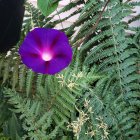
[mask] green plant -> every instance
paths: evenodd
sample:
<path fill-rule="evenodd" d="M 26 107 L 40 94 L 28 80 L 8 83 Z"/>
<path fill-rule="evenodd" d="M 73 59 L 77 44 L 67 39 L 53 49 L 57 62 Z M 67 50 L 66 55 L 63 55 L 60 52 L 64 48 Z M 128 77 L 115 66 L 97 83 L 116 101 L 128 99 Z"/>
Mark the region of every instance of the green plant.
<path fill-rule="evenodd" d="M 56 13 L 59 14 L 66 12 L 80 5 L 84 6 L 62 19 L 52 20 L 54 16 L 45 16 L 41 14 L 40 10 L 36 8 L 31 4 L 27 3 L 25 4 L 26 10 L 20 41 L 10 52 L 11 53 L 1 55 L 0 62 L 0 82 L 1 86 L 0 97 L 0 126 L 4 135 L 9 136 L 12 140 L 19 139 L 49 140 L 52 139 L 73 140 L 77 139 L 82 140 L 99 140 L 103 139 L 118 140 L 138 140 L 140 136 L 140 126 L 139 122 L 140 118 L 139 112 L 140 108 L 140 75 L 139 71 L 140 61 L 140 46 L 140 27 L 133 28 L 129 26 L 129 23 L 139 20 L 139 15 L 125 23 L 122 19 L 131 14 L 134 6 L 139 6 L 140 2 L 122 2 L 119 0 L 110 0 L 106 1 L 92 0 L 86 1 L 78 0 L 78 1 L 70 3 Z M 57 25 L 77 14 L 81 16 L 69 27 L 61 29 L 67 33 L 67 35 L 73 48 L 73 60 L 70 66 L 60 73 L 53 76 L 39 74 L 35 73 L 26 67 L 21 61 L 17 51 L 20 44 L 23 40 L 28 31 L 36 27 L 54 28 Z M 134 34 L 127 34 L 126 30 L 134 31 Z M 70 129 L 65 129 L 68 125 Z"/>

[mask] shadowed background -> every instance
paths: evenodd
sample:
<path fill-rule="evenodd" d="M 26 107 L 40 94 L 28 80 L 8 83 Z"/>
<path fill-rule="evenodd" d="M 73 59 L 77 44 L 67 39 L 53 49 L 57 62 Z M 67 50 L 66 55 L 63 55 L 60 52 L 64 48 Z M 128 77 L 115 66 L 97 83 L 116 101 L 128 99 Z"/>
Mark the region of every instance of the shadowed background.
<path fill-rule="evenodd" d="M 19 40 L 20 36 L 20 32 L 22 24 L 23 17 L 24 13 L 24 9 L 23 4 L 24 4 L 24 0 L 0 0 L 0 52 L 2 53 L 8 51 L 12 46 L 16 45 Z"/>

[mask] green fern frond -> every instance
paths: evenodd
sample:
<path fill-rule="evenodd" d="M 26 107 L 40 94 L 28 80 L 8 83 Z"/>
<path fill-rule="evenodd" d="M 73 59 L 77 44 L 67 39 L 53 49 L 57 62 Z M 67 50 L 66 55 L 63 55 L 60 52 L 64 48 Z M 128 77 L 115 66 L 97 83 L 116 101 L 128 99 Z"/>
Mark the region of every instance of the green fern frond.
<path fill-rule="evenodd" d="M 14 92 L 9 89 L 5 89 L 4 93 L 5 95 L 5 97 L 9 98 L 9 104 L 10 104 L 17 108 L 14 108 L 10 110 L 16 113 L 16 114 L 20 114 L 20 117 L 19 117 L 22 122 L 22 126 L 25 132 L 25 135 L 22 136 L 22 139 L 28 139 L 26 138 L 34 139 L 38 139 L 40 138 L 45 140 L 47 136 L 48 139 L 55 138 L 57 135 L 58 131 L 60 127 L 60 125 L 55 127 L 53 131 L 49 130 L 49 129 L 51 126 L 53 112 L 51 111 L 49 111 L 43 114 L 40 112 L 42 112 L 41 103 L 37 101 L 36 102 L 34 101 L 24 99 L 15 92 Z M 59 124 L 63 124 L 61 121 Z"/>

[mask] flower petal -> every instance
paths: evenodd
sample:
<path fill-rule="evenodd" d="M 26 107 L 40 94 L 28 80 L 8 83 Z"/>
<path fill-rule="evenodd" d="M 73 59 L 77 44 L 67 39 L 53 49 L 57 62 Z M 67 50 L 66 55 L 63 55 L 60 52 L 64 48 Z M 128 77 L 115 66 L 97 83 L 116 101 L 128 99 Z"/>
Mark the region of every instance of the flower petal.
<path fill-rule="evenodd" d="M 52 60 L 47 64 L 46 69 L 47 67 L 46 72 L 48 74 L 53 75 L 60 72 L 61 70 L 65 68 L 70 64 L 71 60 L 72 59 L 67 59 L 66 57 L 65 61 L 63 57 L 56 57 L 56 58 Z"/>

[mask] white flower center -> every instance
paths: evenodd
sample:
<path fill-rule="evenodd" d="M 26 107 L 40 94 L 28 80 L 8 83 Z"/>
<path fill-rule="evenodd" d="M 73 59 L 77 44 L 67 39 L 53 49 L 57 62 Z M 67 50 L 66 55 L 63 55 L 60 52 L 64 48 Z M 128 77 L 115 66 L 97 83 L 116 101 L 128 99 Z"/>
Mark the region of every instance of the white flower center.
<path fill-rule="evenodd" d="M 49 53 L 43 53 L 42 58 L 44 61 L 50 61 L 52 59 L 52 55 Z"/>

